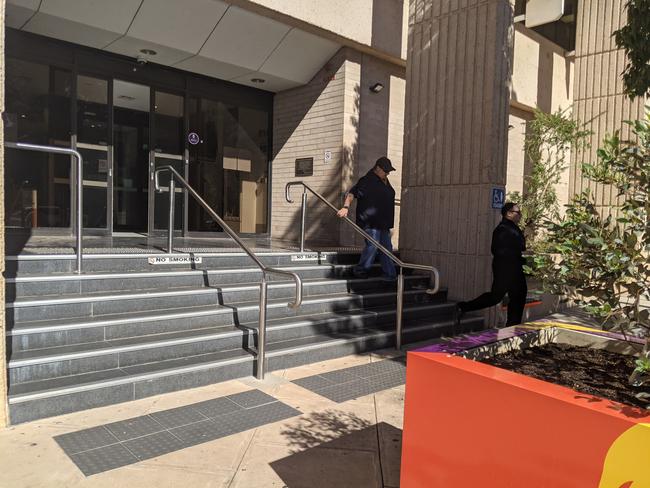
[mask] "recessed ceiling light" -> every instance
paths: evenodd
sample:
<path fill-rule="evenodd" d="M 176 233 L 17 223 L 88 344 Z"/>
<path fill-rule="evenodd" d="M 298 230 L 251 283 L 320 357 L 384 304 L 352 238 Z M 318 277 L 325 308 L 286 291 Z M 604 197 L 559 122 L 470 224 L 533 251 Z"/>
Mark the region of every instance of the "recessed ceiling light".
<path fill-rule="evenodd" d="M 153 56 L 157 54 L 157 52 L 153 50 L 149 49 L 141 49 L 140 52 L 141 53 L 145 55 Z"/>
<path fill-rule="evenodd" d="M 265 83 L 266 80 L 261 78 L 253 78 L 252 77 L 251 82 L 256 83 Z"/>

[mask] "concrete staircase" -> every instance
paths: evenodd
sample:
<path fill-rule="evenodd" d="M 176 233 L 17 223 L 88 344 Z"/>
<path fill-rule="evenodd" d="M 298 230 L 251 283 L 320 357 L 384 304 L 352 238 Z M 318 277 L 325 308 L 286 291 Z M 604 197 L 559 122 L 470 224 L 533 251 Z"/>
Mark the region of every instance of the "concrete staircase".
<path fill-rule="evenodd" d="M 252 375 L 255 371 L 260 271 L 244 253 L 202 254 L 202 264 L 149 265 L 147 255 L 119 254 L 85 256 L 83 275 L 73 274 L 74 256 L 21 256 L 7 259 L 7 298 L 9 401 L 12 424 Z M 270 252 L 257 254 L 268 265 L 298 272 L 304 281 L 304 299 L 301 307 L 294 311 L 285 306 L 294 293 L 294 282 L 275 280 L 269 284 L 267 343 L 268 371 L 391 346 L 395 338 L 395 285 L 382 282 L 377 275 L 364 280 L 350 278 L 351 267 L 358 255 L 342 253 L 320 253 L 316 261 L 301 260 L 300 253 Z M 458 328 L 453 321 L 453 304 L 446 301 L 446 290 L 433 297 L 426 294 L 427 277 L 413 275 L 406 278 L 403 344 L 482 328 L 481 317 L 466 317 Z"/>

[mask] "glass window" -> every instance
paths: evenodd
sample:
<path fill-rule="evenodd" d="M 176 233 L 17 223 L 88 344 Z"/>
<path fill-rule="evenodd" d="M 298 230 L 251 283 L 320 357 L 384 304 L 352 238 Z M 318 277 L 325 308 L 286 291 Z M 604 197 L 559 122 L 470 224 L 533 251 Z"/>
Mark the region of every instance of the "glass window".
<path fill-rule="evenodd" d="M 149 159 L 150 87 L 119 80 L 114 80 L 113 98 L 114 122 L 113 192 L 114 230 L 121 231 L 146 232 L 148 223 Z"/>
<path fill-rule="evenodd" d="M 189 174 L 190 182 L 212 207 L 236 231 L 242 233 L 267 233 L 268 169 L 268 140 L 269 112 L 230 105 L 203 99 L 192 99 L 190 103 L 190 131 L 198 133 L 200 142 L 194 146 L 189 146 L 190 158 Z M 218 226 L 190 198 L 188 227 L 192 231 L 219 231 Z"/>
<path fill-rule="evenodd" d="M 182 154 L 184 149 L 183 98 L 184 97 L 162 92 L 156 92 L 154 108 L 155 110 L 155 151 L 159 153 L 176 154 Z"/>
<path fill-rule="evenodd" d="M 5 89 L 6 93 L 5 140 L 69 147 L 71 143 L 70 134 L 72 78 L 71 72 L 47 65 L 9 58 L 6 61 Z M 5 169 L 5 220 L 7 227 L 35 228 L 40 227 L 70 227 L 70 157 L 19 150 L 7 150 Z"/>
<path fill-rule="evenodd" d="M 108 126 L 108 80 L 100 79 L 80 75 L 77 79 L 77 130 L 78 134 L 77 141 L 86 143 L 107 146 L 109 137 Z"/>

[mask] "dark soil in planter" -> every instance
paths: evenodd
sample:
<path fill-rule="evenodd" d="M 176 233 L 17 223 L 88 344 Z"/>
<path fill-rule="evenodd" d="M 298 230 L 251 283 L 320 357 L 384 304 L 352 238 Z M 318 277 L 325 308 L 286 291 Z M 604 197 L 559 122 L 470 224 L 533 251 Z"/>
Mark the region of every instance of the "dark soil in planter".
<path fill-rule="evenodd" d="M 647 384 L 640 388 L 632 387 L 627 380 L 634 367 L 633 357 L 596 349 L 559 344 L 548 344 L 543 346 L 527 348 L 498 355 L 480 360 L 485 363 L 553 383 L 571 388 L 579 392 L 608 399 L 632 406 L 647 408 L 650 404 L 635 397 L 637 393 L 650 390 Z"/>

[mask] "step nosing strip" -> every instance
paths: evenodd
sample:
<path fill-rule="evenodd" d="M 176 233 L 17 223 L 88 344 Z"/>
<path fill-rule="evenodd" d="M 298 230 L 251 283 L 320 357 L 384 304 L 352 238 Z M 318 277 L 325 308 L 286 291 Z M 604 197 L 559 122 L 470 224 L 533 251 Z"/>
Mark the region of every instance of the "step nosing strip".
<path fill-rule="evenodd" d="M 9 397 L 9 404 L 17 404 L 35 400 L 88 391 L 115 386 L 160 378 L 191 372 L 226 366 L 254 360 L 255 356 L 245 356 L 241 357 L 215 361 L 191 366 L 175 368 L 168 370 L 150 373 L 143 373 L 138 375 L 121 377 L 116 379 L 100 381 L 79 386 L 54 389 L 36 393 L 27 393 Z"/>
<path fill-rule="evenodd" d="M 70 297 L 39 300 L 29 300 L 6 303 L 6 308 L 24 308 L 67 304 L 88 303 L 108 301 L 133 300 L 182 296 L 191 295 L 205 295 L 253 291 L 259 289 L 259 284 L 251 284 L 249 285 L 226 285 L 219 287 L 194 288 L 185 290 L 159 291 L 132 293 L 121 295 L 112 294 L 106 295 Z M 313 281 L 303 281 L 303 287 L 310 287 L 348 284 L 352 279 L 318 279 Z M 294 287 L 293 281 L 269 282 L 268 289 L 278 289 Z M 375 283 L 382 280 L 376 277 L 355 281 L 355 283 Z M 419 276 L 412 276 L 407 279 L 423 279 Z"/>
<path fill-rule="evenodd" d="M 51 276 L 43 275 L 35 275 L 14 277 L 5 279 L 5 283 L 40 283 L 70 281 L 88 281 L 108 279 L 133 279 L 186 276 L 203 275 L 214 275 L 246 273 L 259 273 L 262 271 L 257 267 L 248 267 L 244 268 L 203 269 L 189 270 L 141 271 L 118 273 L 110 273 L 102 274 L 101 272 L 84 274 L 80 275 L 74 274 L 64 274 Z M 324 269 L 339 268 L 349 268 L 355 266 L 352 264 L 345 264 L 323 263 L 323 264 L 304 266 L 275 266 L 276 269 L 291 271 L 315 271 Z"/>
<path fill-rule="evenodd" d="M 299 256 L 306 254 L 317 254 L 322 257 L 341 255 L 358 255 L 360 251 L 351 251 L 307 251 L 303 252 L 297 251 L 261 251 L 255 252 L 255 256 L 270 257 Z M 83 254 L 83 259 L 136 259 L 154 257 L 168 256 L 170 254 L 163 252 L 144 252 L 142 253 L 103 253 Z M 76 260 L 76 254 L 23 254 L 19 255 L 9 255 L 5 257 L 6 260 L 15 261 L 63 260 Z M 215 251 L 217 252 L 190 252 L 174 253 L 173 256 L 178 257 L 192 256 L 199 257 L 250 257 L 244 252 L 239 251 L 231 252 Z"/>
<path fill-rule="evenodd" d="M 139 322 L 150 322 L 160 320 L 171 320 L 176 319 L 198 317 L 215 314 L 225 314 L 235 312 L 243 312 L 259 309 L 259 304 L 238 306 L 234 305 L 216 305 L 214 309 L 188 312 L 180 312 L 140 317 L 132 317 L 116 318 L 107 320 L 89 321 L 76 324 L 71 324 L 47 326 L 39 326 L 22 329 L 12 329 L 7 331 L 7 336 L 17 336 L 56 331 L 82 329 L 97 327 L 123 325 L 131 322 L 135 320 Z M 392 296 L 395 293 L 381 293 L 362 295 L 347 295 L 336 297 L 312 298 L 308 298 L 303 301 L 302 305 L 310 305 L 331 302 L 337 302 L 352 301 L 360 297 L 371 298 L 379 298 Z M 267 308 L 280 308 L 288 306 L 285 301 L 275 303 L 269 303 Z M 422 293 L 422 290 L 408 290 L 404 294 L 411 294 Z M 441 306 L 446 304 L 436 304 Z"/>

